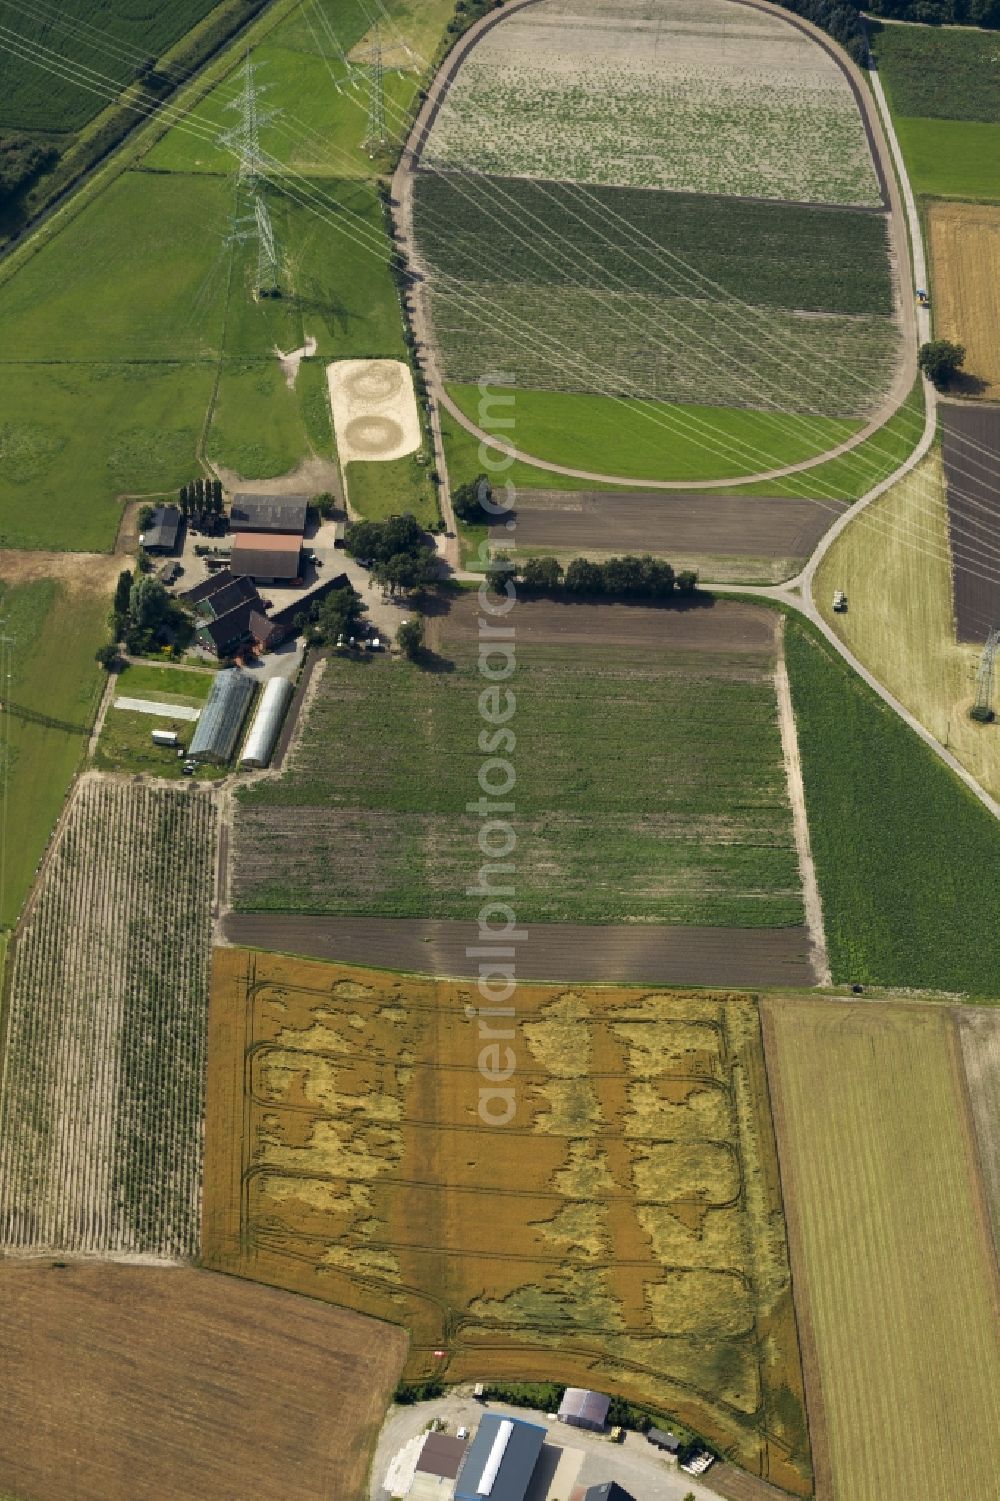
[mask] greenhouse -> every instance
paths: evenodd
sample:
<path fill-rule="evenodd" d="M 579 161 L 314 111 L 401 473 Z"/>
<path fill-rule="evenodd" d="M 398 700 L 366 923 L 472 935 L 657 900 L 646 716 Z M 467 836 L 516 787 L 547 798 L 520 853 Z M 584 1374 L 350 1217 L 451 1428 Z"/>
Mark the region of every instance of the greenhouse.
<path fill-rule="evenodd" d="M 292 681 L 283 677 L 274 677 L 267 683 L 244 746 L 240 764 L 244 769 L 264 768 L 270 762 L 282 723 L 293 694 Z"/>
<path fill-rule="evenodd" d="M 216 676 L 204 708 L 197 723 L 188 754 L 191 760 L 224 763 L 231 759 L 253 695 L 255 686 L 253 679 L 240 670 L 235 668 L 218 672 Z"/>

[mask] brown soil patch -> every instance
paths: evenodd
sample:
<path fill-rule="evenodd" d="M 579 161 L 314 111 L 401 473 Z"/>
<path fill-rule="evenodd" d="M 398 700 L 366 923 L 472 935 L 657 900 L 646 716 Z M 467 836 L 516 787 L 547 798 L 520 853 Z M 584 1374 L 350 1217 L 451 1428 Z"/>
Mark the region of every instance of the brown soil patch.
<path fill-rule="evenodd" d="M 1000 526 L 1000 407 L 943 402 L 940 411 L 953 575 L 955 614 L 958 640 L 982 643 L 992 625 L 1000 624 L 1000 582 L 994 561 L 997 531 Z"/>
<path fill-rule="evenodd" d="M 847 503 L 673 492 L 634 493 L 525 491 L 519 495 L 515 510 L 517 544 L 520 549 L 545 550 L 564 556 L 653 552 L 678 564 L 688 560 L 723 558 L 797 560 L 806 558 Z M 491 529 L 491 539 L 500 547 L 511 542 L 511 533 L 501 524 Z"/>
<path fill-rule="evenodd" d="M 531 979 L 710 985 L 788 987 L 814 984 L 808 931 L 802 927 L 775 929 L 669 926 L 640 924 L 593 926 L 566 924 L 529 924 L 519 963 Z M 422 919 L 304 916 L 261 913 L 230 913 L 223 922 L 225 938 L 230 943 L 349 963 L 376 963 L 397 970 L 455 976 L 471 973 L 467 950 L 479 940 L 475 922 Z"/>
<path fill-rule="evenodd" d="M 0 1489 L 41 1501 L 227 1501 L 252 1496 L 255 1501 L 314 1501 L 361 1495 L 369 1455 L 405 1356 L 406 1336 L 400 1329 L 281 1292 L 200 1270 L 83 1262 L 62 1267 L 39 1262 L 0 1263 L 0 1374 L 4 1390 L 4 1435 L 0 1450 Z"/>
<path fill-rule="evenodd" d="M 935 335 L 959 342 L 966 348 L 965 372 L 969 394 L 995 399 L 1000 395 L 1000 206 L 940 202 L 931 202 L 927 208 L 931 260 Z"/>
<path fill-rule="evenodd" d="M 65 587 L 68 593 L 109 591 L 113 589 L 124 560 L 115 555 L 65 552 L 54 553 L 0 549 L 0 579 L 11 585 L 15 585 L 48 580 L 57 580 Z"/>
<path fill-rule="evenodd" d="M 775 653 L 778 616 L 771 610 L 759 606 L 709 600 L 687 607 L 676 605 L 660 607 L 596 601 L 520 599 L 503 623 L 514 623 L 519 645 L 548 644 L 683 650 L 712 652 Z M 476 593 L 467 593 L 454 603 L 448 613 L 430 622 L 442 650 L 478 640 L 480 612 Z"/>

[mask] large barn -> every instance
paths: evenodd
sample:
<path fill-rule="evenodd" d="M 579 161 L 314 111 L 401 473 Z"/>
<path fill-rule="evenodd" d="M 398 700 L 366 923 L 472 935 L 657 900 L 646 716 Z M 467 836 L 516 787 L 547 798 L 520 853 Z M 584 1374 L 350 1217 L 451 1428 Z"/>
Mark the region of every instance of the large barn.
<path fill-rule="evenodd" d="M 236 532 L 233 537 L 230 561 L 230 570 L 234 576 L 244 576 L 260 582 L 286 583 L 299 579 L 301 566 L 302 535 L 296 534 L 257 532 Z"/>
<path fill-rule="evenodd" d="M 303 535 L 307 524 L 308 497 L 299 495 L 254 495 L 239 493 L 234 496 L 229 513 L 230 532 L 249 532 Z"/>
<path fill-rule="evenodd" d="M 547 1432 L 544 1427 L 515 1418 L 492 1413 L 483 1417 L 474 1439 L 467 1452 L 455 1485 L 454 1501 L 482 1501 L 486 1495 L 493 1501 L 523 1501 L 536 1467 Z"/>

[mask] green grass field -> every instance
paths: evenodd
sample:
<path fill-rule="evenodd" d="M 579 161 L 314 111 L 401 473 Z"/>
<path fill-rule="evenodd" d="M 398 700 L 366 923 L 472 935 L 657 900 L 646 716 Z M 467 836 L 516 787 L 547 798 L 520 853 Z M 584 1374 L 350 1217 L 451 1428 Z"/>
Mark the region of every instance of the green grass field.
<path fill-rule="evenodd" d="M 165 695 L 179 695 L 184 701 L 199 702 L 206 699 L 214 680 L 214 673 L 207 671 L 201 673 L 170 666 L 131 663 L 125 665 L 117 675 L 116 696 L 158 699 Z"/>
<path fill-rule="evenodd" d="M 993 1501 L 1000 1458 L 1000 1358 L 993 1259 L 964 1112 L 952 1013 L 944 1007 L 853 1005 L 811 998 L 768 1001 L 764 1008 L 766 1048 L 791 1245 L 797 1314 L 810 1330 L 818 1368 L 810 1424 L 819 1416 L 813 1450 L 819 1493 L 833 1501 L 916 1501 L 916 1497 Z"/>
<path fill-rule="evenodd" d="M 978 122 L 896 117 L 895 125 L 914 192 L 922 195 L 986 201 L 1000 200 L 1000 125 Z"/>
<path fill-rule="evenodd" d="M 282 112 L 261 130 L 262 148 L 279 162 L 312 178 L 322 176 L 371 178 L 373 165 L 362 145 L 367 126 L 367 99 L 363 82 L 351 85 L 330 33 L 346 52 L 366 42 L 374 11 L 359 0 L 318 0 L 306 7 L 295 7 L 252 53 L 262 81 L 268 86 L 267 106 Z M 225 106 L 239 90 L 238 70 L 238 65 L 191 113 L 192 130 L 175 127 L 150 150 L 145 162 L 158 170 L 228 174 L 232 159 L 209 138 L 232 124 L 233 115 Z M 390 64 L 401 60 L 396 38 L 405 39 L 419 59 L 432 57 L 455 7 L 452 0 L 387 0 L 381 37 Z M 416 67 L 388 67 L 385 76 L 387 117 L 390 137 L 402 139 L 398 113 L 411 111 L 422 78 Z"/>
<path fill-rule="evenodd" d="M 592 395 L 519 389 L 514 392 L 512 439 L 517 447 L 534 457 L 573 468 L 634 479 L 690 480 L 725 479 L 788 465 L 833 447 L 859 429 L 858 422 L 816 417 L 804 418 L 732 408 L 630 401 Z M 473 422 L 479 420 L 480 394 L 477 386 L 452 385 L 447 388 L 453 401 Z"/>
<path fill-rule="evenodd" d="M 525 921 L 645 921 L 762 927 L 792 926 L 803 920 L 796 863 L 768 655 L 639 648 L 625 659 L 616 648 L 519 646 L 517 672 L 517 745 L 518 917 Z M 479 668 L 468 647 L 443 645 L 450 670 L 426 671 L 399 659 L 360 664 L 330 659 L 290 771 L 240 793 L 236 905 L 245 908 L 459 918 L 475 916 L 479 899 L 467 894 L 481 859 L 467 802 L 473 797 L 479 760 L 474 723 Z"/>
<path fill-rule="evenodd" d="M 0 898 L 0 925 L 11 926 L 20 910 L 71 781 L 85 754 L 86 742 L 103 687 L 103 674 L 94 659 L 94 651 L 107 635 L 108 596 L 98 590 L 74 589 L 72 593 L 54 582 L 0 583 L 0 604 L 7 634 L 14 638 L 13 679 L 5 695 L 14 707 L 7 720 L 10 748 L 4 883 Z M 41 715 L 59 724 L 40 724 L 20 716 L 19 708 Z"/>
<path fill-rule="evenodd" d="M 169 492 L 191 477 L 192 464 L 213 381 L 212 367 L 205 365 L 0 364 L 0 546 L 87 551 L 111 550 L 121 516 L 117 494 Z"/>
<path fill-rule="evenodd" d="M 755 483 L 744 487 L 735 487 L 733 493 L 787 496 L 814 499 L 858 499 L 894 472 L 913 450 L 922 434 L 925 421 L 922 386 L 918 380 L 903 404 L 884 426 L 849 453 L 783 479 Z"/>
<path fill-rule="evenodd" d="M 882 26 L 873 21 L 869 23 L 870 44 L 878 63 L 879 74 L 893 113 L 901 116 L 1000 123 L 1000 91 L 997 86 L 997 37 L 995 32 L 966 28 L 911 24 Z"/>
<path fill-rule="evenodd" d="M 347 466 L 346 482 L 351 505 L 365 518 L 377 520 L 410 511 L 423 526 L 430 526 L 438 520 L 439 513 L 435 488 L 428 475 L 428 465 L 421 465 L 413 455 L 399 460 L 380 462 L 353 462 Z"/>
<path fill-rule="evenodd" d="M 1000 957 L 982 937 L 996 919 L 996 897 L 981 875 L 1000 859 L 1000 825 L 896 715 L 825 644 L 790 619 L 786 637 L 786 656 L 797 722 L 812 846 L 820 888 L 834 981 L 936 989 L 1000 997 Z"/>

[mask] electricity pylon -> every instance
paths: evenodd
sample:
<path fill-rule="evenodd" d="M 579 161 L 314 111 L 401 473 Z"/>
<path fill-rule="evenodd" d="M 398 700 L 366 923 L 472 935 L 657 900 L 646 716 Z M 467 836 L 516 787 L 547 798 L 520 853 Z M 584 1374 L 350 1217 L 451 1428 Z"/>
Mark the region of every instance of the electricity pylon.
<path fill-rule="evenodd" d="M 219 145 L 235 154 L 238 160 L 237 187 L 249 196 L 247 212 L 234 218 L 231 241 L 242 244 L 253 240 L 257 246 L 257 268 L 255 289 L 258 295 L 272 295 L 278 291 L 278 249 L 264 190 L 266 182 L 265 165 L 260 143 L 260 128 L 278 115 L 280 110 L 261 110 L 259 103 L 263 88 L 256 80 L 256 70 L 251 57 L 247 52 L 244 66 L 242 91 L 238 97 L 227 104 L 226 108 L 238 111 L 240 118 L 232 129 L 221 133 L 218 138 Z"/>
<path fill-rule="evenodd" d="M 388 144 L 385 110 L 384 67 L 380 31 L 377 22 L 372 29 L 372 40 L 366 54 L 368 86 L 368 113 L 367 132 L 361 146 L 373 157 Z"/>
<path fill-rule="evenodd" d="M 1000 642 L 1000 630 L 992 627 L 988 634 L 977 672 L 975 702 L 971 712 L 971 717 L 982 722 L 987 722 L 993 719 L 993 696 L 995 669 L 995 658 Z"/>

